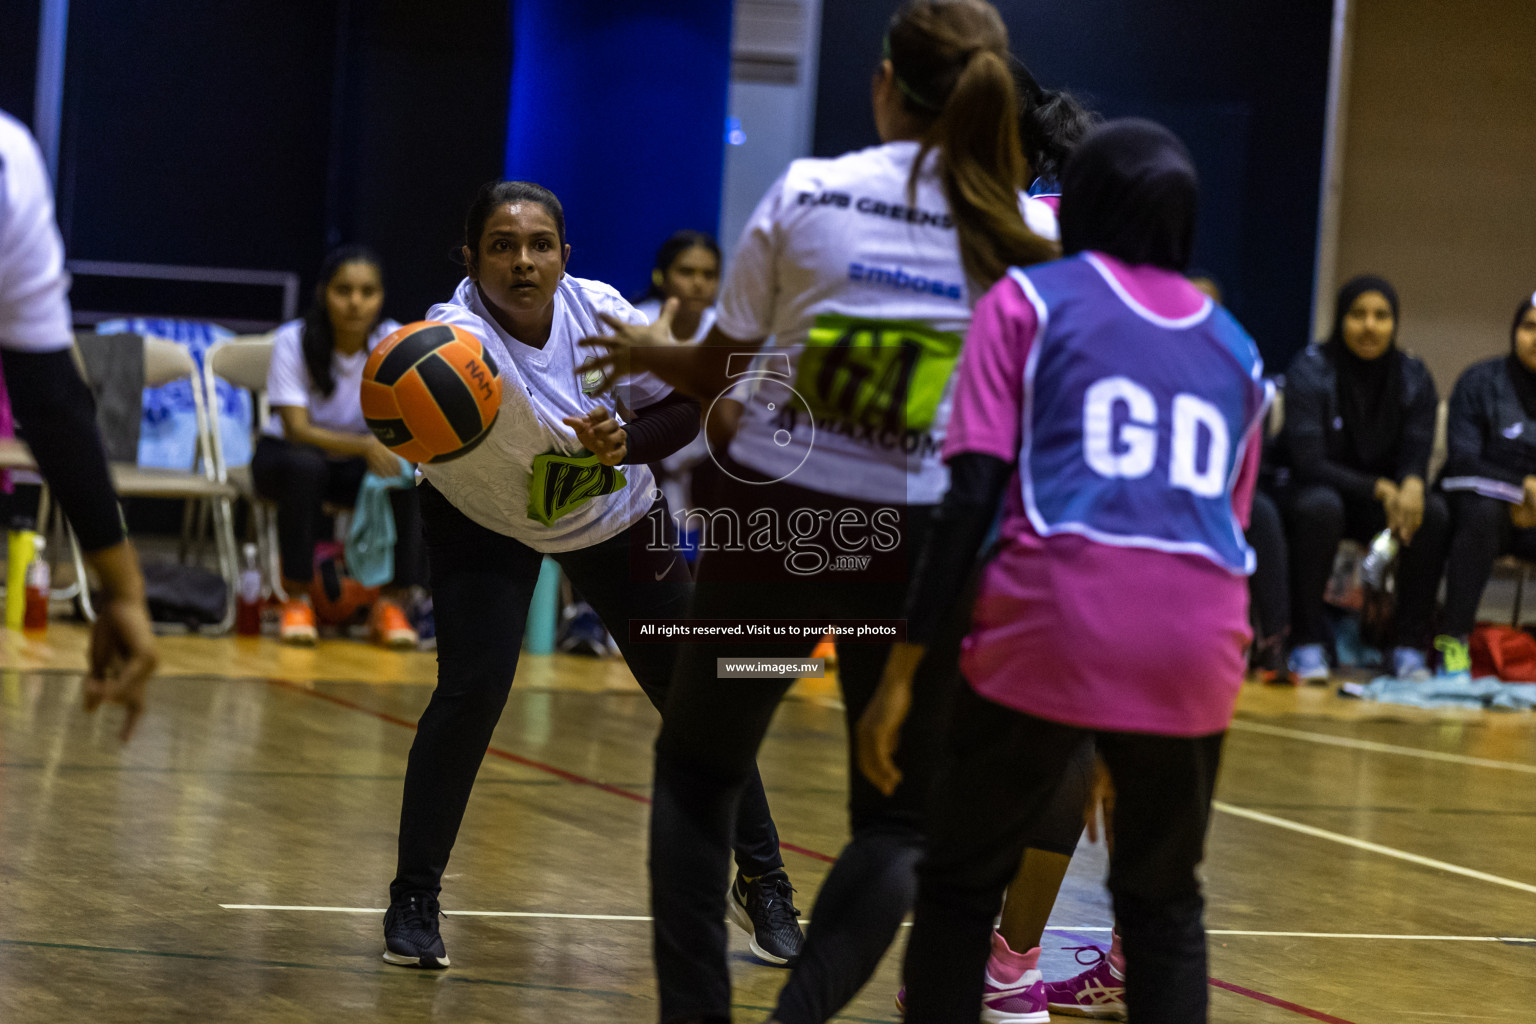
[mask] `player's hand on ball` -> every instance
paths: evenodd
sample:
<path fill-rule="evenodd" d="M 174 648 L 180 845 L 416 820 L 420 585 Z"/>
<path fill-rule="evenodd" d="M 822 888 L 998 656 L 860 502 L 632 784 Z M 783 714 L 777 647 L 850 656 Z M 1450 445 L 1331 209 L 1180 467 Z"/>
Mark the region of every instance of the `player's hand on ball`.
<path fill-rule="evenodd" d="M 627 433 L 606 408 L 598 407 L 584 417 L 567 417 L 562 421 L 575 431 L 579 442 L 589 451 L 595 454 L 603 465 L 613 466 L 620 464 L 627 454 Z"/>

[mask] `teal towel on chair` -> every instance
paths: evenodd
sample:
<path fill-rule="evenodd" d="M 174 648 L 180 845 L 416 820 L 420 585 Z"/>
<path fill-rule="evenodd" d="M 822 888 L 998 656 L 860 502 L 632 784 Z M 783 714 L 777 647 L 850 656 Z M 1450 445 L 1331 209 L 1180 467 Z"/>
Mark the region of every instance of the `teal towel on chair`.
<path fill-rule="evenodd" d="M 390 582 L 394 575 L 394 549 L 397 533 L 388 493 L 390 489 L 411 487 L 415 485 L 414 469 L 407 463 L 400 459 L 400 473 L 390 477 L 380 477 L 370 471 L 364 476 L 354 510 L 345 548 L 345 559 L 349 574 L 362 585 L 369 587 L 381 586 Z"/>

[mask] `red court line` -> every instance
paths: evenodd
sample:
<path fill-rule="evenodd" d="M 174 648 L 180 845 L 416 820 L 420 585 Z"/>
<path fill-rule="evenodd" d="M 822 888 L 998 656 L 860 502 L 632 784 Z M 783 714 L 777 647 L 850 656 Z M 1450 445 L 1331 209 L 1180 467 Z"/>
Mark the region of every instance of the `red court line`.
<path fill-rule="evenodd" d="M 1214 986 L 1328 1024 L 1353 1024 L 1348 1020 L 1294 1003 L 1260 992 L 1214 978 L 1208 978 L 1209 983 Z"/>
<path fill-rule="evenodd" d="M 541 771 L 575 784 L 590 787 L 646 805 L 652 803 L 648 797 L 542 762 L 492 746 L 486 751 L 497 758 Z M 1354 1024 L 1349 1021 L 1260 992 L 1214 978 L 1208 978 L 1210 985 L 1328 1024 Z M 320 699 L 415 731 L 418 723 L 282 679 L 268 678 L 267 682 L 271 685 Z M 781 841 L 780 848 L 826 863 L 834 863 L 836 858 L 825 853 Z"/>
<path fill-rule="evenodd" d="M 547 773 L 568 782 L 592 788 L 648 806 L 651 802 L 649 797 L 493 746 L 487 748 L 487 754 L 506 761 Z M 332 695 L 304 687 L 286 680 L 270 678 L 266 681 L 275 686 L 308 695 L 415 731 L 418 726 L 415 722 Z M 780 848 L 825 863 L 835 863 L 835 856 L 787 842 L 780 839 Z"/>

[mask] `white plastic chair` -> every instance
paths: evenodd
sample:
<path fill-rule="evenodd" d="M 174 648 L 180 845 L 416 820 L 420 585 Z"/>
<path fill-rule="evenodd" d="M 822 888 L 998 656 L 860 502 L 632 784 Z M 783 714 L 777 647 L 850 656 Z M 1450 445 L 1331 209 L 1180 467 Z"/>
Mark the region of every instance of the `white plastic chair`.
<path fill-rule="evenodd" d="M 227 632 L 234 623 L 238 563 L 233 534 L 232 500 L 238 494 L 233 487 L 217 478 L 210 453 L 212 448 L 202 382 L 191 352 L 175 342 L 153 337 L 143 337 L 145 388 L 159 387 L 180 379 L 187 380 L 194 400 L 197 446 L 193 466 L 184 470 L 142 467 L 135 464 L 113 463 L 110 468 L 115 489 L 120 498 L 147 497 L 171 498 L 210 505 L 217 561 L 228 595 L 224 617 L 218 631 Z M 77 539 L 71 529 L 69 538 L 78 579 L 86 580 L 84 563 Z M 94 622 L 95 614 L 87 587 L 82 586 L 80 596 L 81 608 L 87 619 Z"/>
<path fill-rule="evenodd" d="M 203 361 L 204 391 L 213 395 L 218 380 L 251 392 L 254 421 L 251 426 L 253 441 L 271 414 L 265 390 L 274 348 L 273 335 L 269 334 L 234 337 L 218 342 L 205 352 Z M 282 583 L 274 504 L 256 493 L 250 465 L 229 467 L 219 421 L 216 416 L 210 419 L 214 467 L 217 479 L 233 487 L 249 503 L 258 547 L 258 557 L 270 592 L 283 601 L 287 598 Z"/>

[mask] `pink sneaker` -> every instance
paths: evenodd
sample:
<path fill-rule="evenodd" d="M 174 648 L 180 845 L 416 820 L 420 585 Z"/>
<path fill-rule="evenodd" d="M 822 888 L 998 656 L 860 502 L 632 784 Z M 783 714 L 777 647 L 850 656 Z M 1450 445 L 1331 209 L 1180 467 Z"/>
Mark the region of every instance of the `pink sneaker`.
<path fill-rule="evenodd" d="M 994 980 L 989 969 L 986 975 L 982 1009 L 980 1019 L 985 1024 L 1049 1024 L 1050 1020 L 1047 1004 L 1043 977 L 1038 970 L 1029 970 L 1015 983 L 1006 985 Z M 898 991 L 896 1002 L 898 1014 L 905 1016 L 905 987 Z"/>
<path fill-rule="evenodd" d="M 1041 972 L 1036 969 L 1026 971 L 1016 982 L 1005 984 L 995 981 L 989 968 L 986 974 L 981 1016 L 982 1024 L 1049 1024 L 1046 989 Z"/>
<path fill-rule="evenodd" d="M 1075 950 L 1078 962 L 1089 966 L 1088 970 L 1064 981 L 1044 984 L 1044 991 L 1049 1011 L 1065 1015 L 1124 1021 L 1127 1019 L 1124 997 L 1124 977 L 1111 963 L 1104 950 L 1094 946 L 1067 948 Z M 1085 951 L 1093 959 L 1083 959 Z"/>

